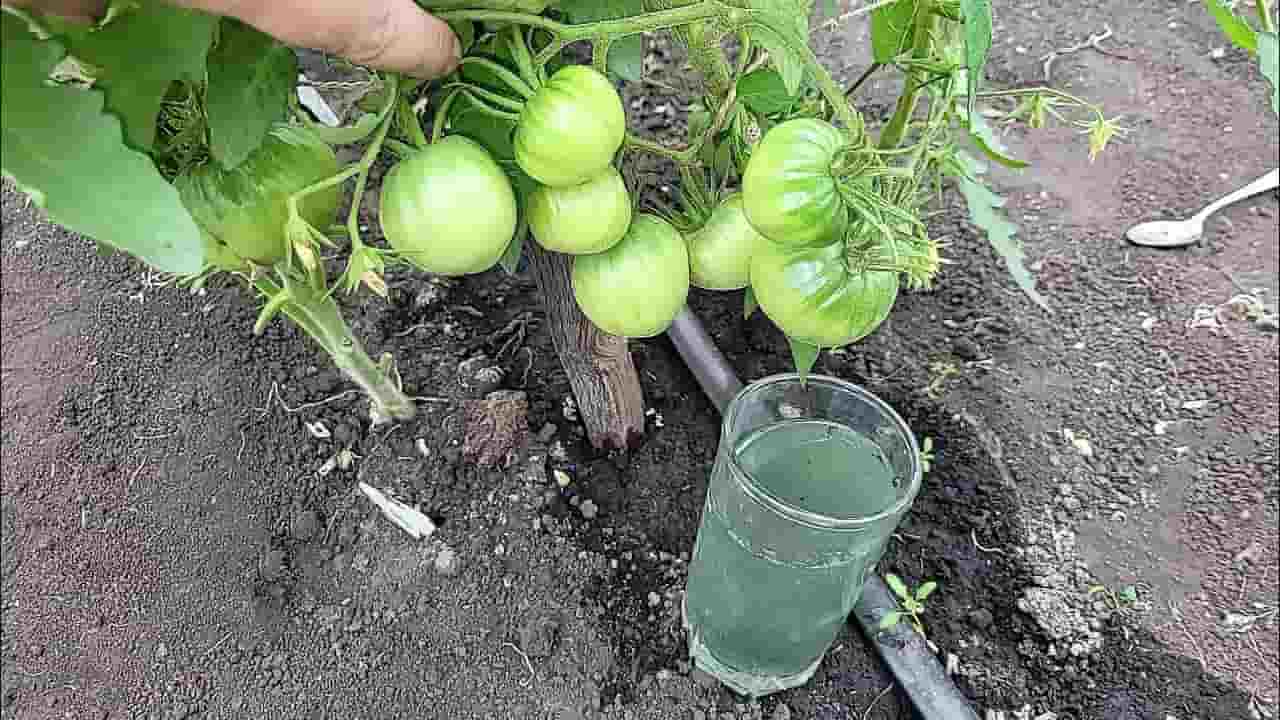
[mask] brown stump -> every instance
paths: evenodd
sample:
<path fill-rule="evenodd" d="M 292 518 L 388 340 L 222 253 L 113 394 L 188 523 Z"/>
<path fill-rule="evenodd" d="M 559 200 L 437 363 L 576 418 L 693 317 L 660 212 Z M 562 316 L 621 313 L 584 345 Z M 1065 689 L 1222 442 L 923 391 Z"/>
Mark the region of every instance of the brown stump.
<path fill-rule="evenodd" d="M 602 332 L 583 315 L 574 298 L 571 282 L 571 257 L 547 251 L 528 241 L 525 246 L 534 276 L 545 302 L 548 323 L 559 358 L 567 375 L 591 444 L 598 449 L 625 449 L 644 432 L 644 405 L 637 372 L 631 359 L 625 339 Z"/>

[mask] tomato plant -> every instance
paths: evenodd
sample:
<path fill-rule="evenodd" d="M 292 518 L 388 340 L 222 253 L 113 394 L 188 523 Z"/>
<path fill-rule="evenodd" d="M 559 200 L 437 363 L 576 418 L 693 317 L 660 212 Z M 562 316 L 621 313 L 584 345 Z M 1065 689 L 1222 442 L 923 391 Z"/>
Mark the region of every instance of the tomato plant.
<path fill-rule="evenodd" d="M 873 61 L 854 85 L 841 86 L 810 49 L 810 0 L 559 0 L 432 0 L 422 3 L 456 29 L 466 50 L 456 73 L 425 83 L 370 70 L 364 96 L 344 125 L 318 122 L 301 106 L 294 50 L 240 23 L 161 3 L 113 3 L 108 17 L 91 27 L 3 6 L 1 110 L 2 167 L 55 221 L 196 287 L 221 273 L 240 280 L 263 300 L 256 331 L 281 314 L 300 326 L 370 398 L 375 418 L 405 419 L 415 412 L 386 363 L 372 361 L 343 320 L 334 292 L 386 294 L 389 267 L 446 274 L 480 273 L 497 263 L 516 272 L 528 236 L 572 268 L 573 293 L 585 316 L 606 332 L 637 338 L 661 333 L 683 306 L 690 284 L 711 290 L 740 290 L 788 335 L 798 360 L 863 337 L 884 321 L 901 289 L 927 288 L 943 263 L 922 211 L 933 192 L 954 184 L 1022 290 L 1043 306 L 1000 198 L 982 183 L 985 162 L 1024 167 L 1003 148 L 993 123 L 1071 121 L 1085 128 L 1094 155 L 1121 129 L 1097 107 L 1054 88 L 984 89 L 981 83 L 993 26 L 990 0 L 884 0 L 854 9 L 829 22 L 869 21 Z M 689 104 L 688 137 L 681 146 L 631 133 L 617 83 L 643 79 L 643 37 L 654 32 L 674 35 L 704 87 Z M 901 95 L 885 123 L 865 119 L 854 104 L 867 77 L 892 72 L 901 76 Z M 640 174 L 625 172 L 639 153 L 655 156 L 679 174 L 679 207 L 659 207 Z M 361 219 L 373 168 L 385 156 L 395 165 L 382 182 L 375 236 Z M 327 145 L 358 145 L 354 161 L 342 166 Z M 344 217 L 334 218 L 340 195 L 353 199 Z M 589 65 L 574 52 L 589 45 Z"/>

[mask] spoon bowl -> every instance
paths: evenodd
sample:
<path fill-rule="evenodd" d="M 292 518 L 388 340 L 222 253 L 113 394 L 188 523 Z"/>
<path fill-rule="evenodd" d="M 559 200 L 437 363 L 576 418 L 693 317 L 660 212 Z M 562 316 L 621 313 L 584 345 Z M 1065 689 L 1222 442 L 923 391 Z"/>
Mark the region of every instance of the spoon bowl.
<path fill-rule="evenodd" d="M 1126 233 L 1128 240 L 1135 245 L 1159 248 L 1167 248 L 1187 246 L 1199 241 L 1204 232 L 1206 219 L 1219 210 L 1241 200 L 1266 191 L 1272 190 L 1280 186 L 1280 167 L 1262 176 L 1245 186 L 1211 203 L 1194 216 L 1188 219 L 1172 221 L 1166 220 L 1144 222 L 1130 228 Z"/>
<path fill-rule="evenodd" d="M 1172 221 L 1164 220 L 1144 222 L 1130 228 L 1127 232 L 1127 237 L 1133 244 L 1150 247 L 1178 247 L 1190 245 L 1200 240 L 1205 230 L 1203 220 L 1193 219 Z"/>

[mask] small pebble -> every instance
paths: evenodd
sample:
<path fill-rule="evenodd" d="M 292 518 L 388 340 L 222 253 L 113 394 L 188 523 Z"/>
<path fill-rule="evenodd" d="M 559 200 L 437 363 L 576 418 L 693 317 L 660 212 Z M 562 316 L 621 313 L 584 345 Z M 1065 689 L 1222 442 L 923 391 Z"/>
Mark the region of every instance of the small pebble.
<path fill-rule="evenodd" d="M 456 552 L 449 548 L 443 548 L 437 555 L 434 562 L 434 566 L 437 572 L 443 575 L 450 576 L 457 572 L 459 564 Z"/>

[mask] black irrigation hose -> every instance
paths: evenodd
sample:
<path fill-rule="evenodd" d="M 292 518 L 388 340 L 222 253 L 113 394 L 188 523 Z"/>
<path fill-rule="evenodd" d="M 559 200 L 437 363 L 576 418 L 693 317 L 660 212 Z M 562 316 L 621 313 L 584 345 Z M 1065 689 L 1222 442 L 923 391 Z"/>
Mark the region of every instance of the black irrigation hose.
<path fill-rule="evenodd" d="M 878 631 L 881 617 L 900 608 L 880 576 L 873 573 L 866 582 L 854 611 L 854 616 L 868 642 L 873 645 L 922 720 L 978 720 L 977 714 L 951 681 L 923 638 L 907 623 L 899 623 L 889 630 Z M 685 306 L 667 331 L 668 336 L 710 400 L 722 412 L 743 386 L 725 357 L 714 343 L 697 317 Z"/>

